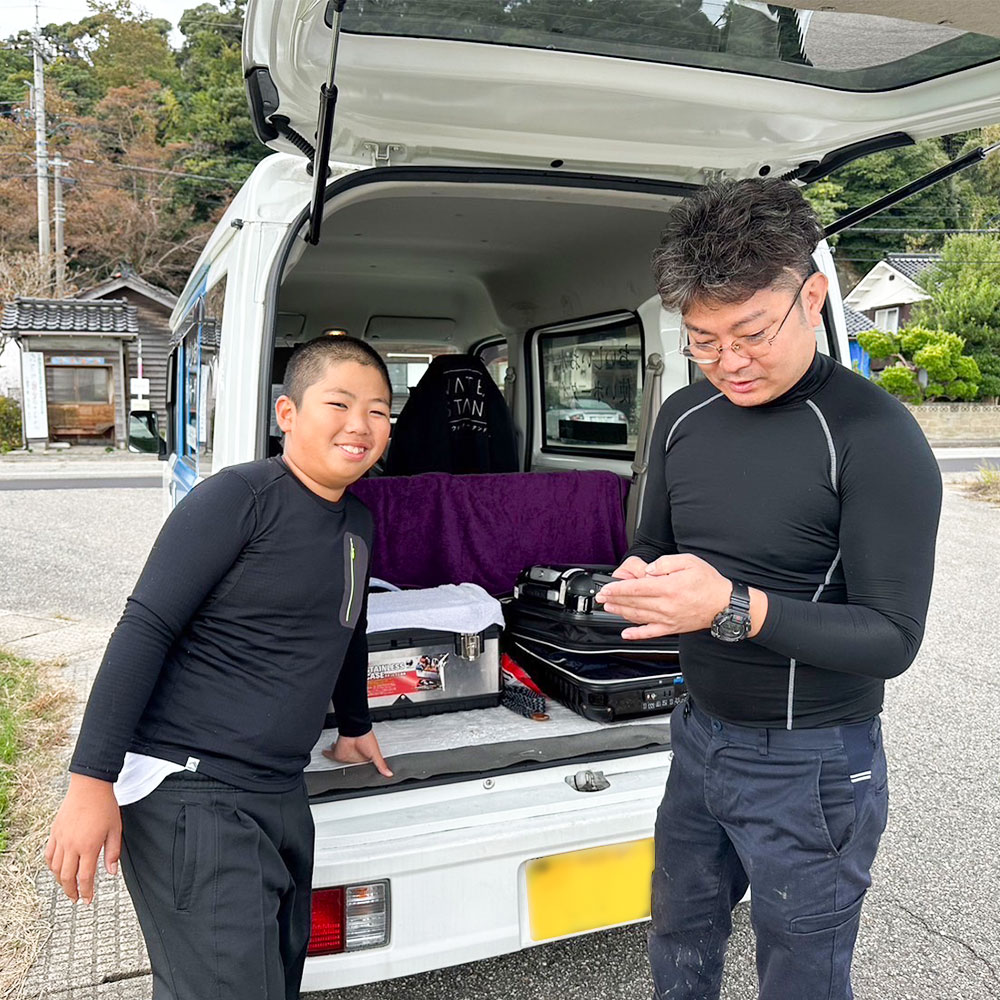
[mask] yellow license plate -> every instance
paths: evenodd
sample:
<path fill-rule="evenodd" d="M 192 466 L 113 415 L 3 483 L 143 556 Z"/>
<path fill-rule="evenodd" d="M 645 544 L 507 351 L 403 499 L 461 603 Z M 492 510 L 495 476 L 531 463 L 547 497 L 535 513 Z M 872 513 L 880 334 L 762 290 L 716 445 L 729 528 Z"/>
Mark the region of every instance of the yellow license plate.
<path fill-rule="evenodd" d="M 653 843 L 651 839 L 606 846 L 528 861 L 526 868 L 530 928 L 533 940 L 542 941 L 647 918 L 650 914 L 651 877 L 654 863 Z"/>

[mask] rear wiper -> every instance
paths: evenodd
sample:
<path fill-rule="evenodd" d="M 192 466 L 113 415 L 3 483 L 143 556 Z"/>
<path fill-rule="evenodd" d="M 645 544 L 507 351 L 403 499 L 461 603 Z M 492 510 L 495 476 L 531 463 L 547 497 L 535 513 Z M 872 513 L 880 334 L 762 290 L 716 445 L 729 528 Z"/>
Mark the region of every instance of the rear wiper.
<path fill-rule="evenodd" d="M 314 246 L 319 242 L 326 182 L 329 175 L 329 157 L 338 90 L 334 80 L 342 14 L 347 0 L 328 0 L 325 19 L 332 29 L 332 35 L 327 80 L 321 85 L 316 135 L 317 139 L 313 157 L 313 188 L 308 231 L 305 239 Z"/>
<path fill-rule="evenodd" d="M 953 161 L 924 175 L 883 197 L 836 220 L 825 228 L 825 234 L 828 238 L 872 217 L 924 190 L 932 185 L 984 160 L 1000 148 L 1000 142 L 987 147 L 978 147 Z"/>

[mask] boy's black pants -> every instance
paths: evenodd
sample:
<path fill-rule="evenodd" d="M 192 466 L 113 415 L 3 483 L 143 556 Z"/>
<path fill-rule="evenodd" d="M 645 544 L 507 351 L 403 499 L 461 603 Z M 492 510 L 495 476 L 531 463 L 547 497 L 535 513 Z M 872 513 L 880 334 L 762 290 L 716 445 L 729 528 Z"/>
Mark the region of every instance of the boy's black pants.
<path fill-rule="evenodd" d="M 203 776 L 184 772 L 170 776 L 147 797 L 123 808 L 123 871 L 149 952 L 153 976 L 153 1000 L 295 1000 L 298 996 L 310 929 L 310 905 L 314 831 L 305 785 L 284 793 L 248 792 Z"/>

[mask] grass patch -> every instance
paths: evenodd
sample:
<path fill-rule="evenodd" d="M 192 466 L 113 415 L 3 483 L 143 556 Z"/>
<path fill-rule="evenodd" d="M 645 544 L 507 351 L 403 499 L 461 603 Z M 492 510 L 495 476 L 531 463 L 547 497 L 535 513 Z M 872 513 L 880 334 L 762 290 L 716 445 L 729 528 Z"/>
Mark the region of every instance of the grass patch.
<path fill-rule="evenodd" d="M 976 498 L 989 502 L 1000 504 L 1000 467 L 988 462 L 978 467 L 975 479 L 965 484 L 965 491 Z"/>
<path fill-rule="evenodd" d="M 24 726 L 27 708 L 37 695 L 37 671 L 34 664 L 0 651 L 0 853 L 6 852 L 10 837 L 8 826 L 17 780 L 17 762 L 21 745 L 21 732 Z"/>
<path fill-rule="evenodd" d="M 60 788 L 59 776 L 64 769 L 69 726 L 75 699 L 71 690 L 60 680 L 58 662 L 36 663 L 0 650 L 0 901 L 0 998 L 12 995 L 37 954 L 45 928 L 40 921 L 40 901 L 34 882 L 44 863 L 42 852 Z"/>

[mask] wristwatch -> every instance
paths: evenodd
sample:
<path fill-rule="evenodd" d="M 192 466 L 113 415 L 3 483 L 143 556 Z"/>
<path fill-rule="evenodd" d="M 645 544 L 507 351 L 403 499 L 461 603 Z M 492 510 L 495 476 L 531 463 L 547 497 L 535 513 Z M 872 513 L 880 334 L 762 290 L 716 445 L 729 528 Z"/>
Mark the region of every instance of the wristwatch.
<path fill-rule="evenodd" d="M 740 581 L 732 580 L 732 593 L 728 606 L 714 618 L 711 627 L 711 635 L 718 640 L 731 643 L 740 641 L 746 638 L 751 628 L 750 611 L 750 597 L 747 585 Z"/>

